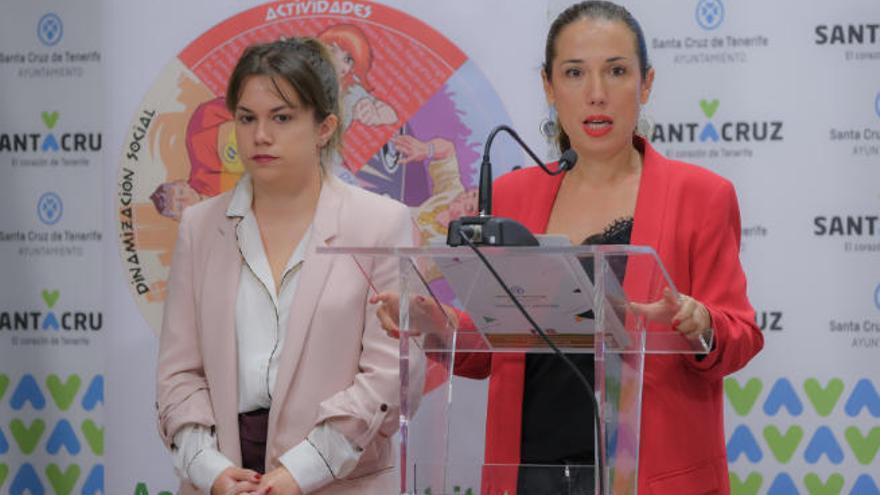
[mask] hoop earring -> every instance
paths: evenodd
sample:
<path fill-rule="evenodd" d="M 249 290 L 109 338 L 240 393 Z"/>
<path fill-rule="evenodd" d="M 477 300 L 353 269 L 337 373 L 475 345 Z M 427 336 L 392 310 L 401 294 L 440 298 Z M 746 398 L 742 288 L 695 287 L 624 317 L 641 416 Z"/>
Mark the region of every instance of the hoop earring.
<path fill-rule="evenodd" d="M 650 140 L 653 131 L 654 125 L 654 121 L 651 117 L 644 114 L 640 112 L 635 131 L 634 130 L 635 134 L 646 139 L 646 140 Z"/>
<path fill-rule="evenodd" d="M 548 111 L 548 116 L 541 120 L 539 127 L 539 131 L 542 136 L 544 136 L 547 141 L 555 141 L 559 134 L 558 116 L 554 105 L 550 105 Z"/>

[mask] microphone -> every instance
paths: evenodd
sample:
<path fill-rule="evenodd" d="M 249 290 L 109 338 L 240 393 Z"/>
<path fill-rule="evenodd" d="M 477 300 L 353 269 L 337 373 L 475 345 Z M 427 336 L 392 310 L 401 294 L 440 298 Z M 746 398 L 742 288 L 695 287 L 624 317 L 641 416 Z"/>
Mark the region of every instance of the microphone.
<path fill-rule="evenodd" d="M 497 134 L 502 131 L 510 135 L 544 172 L 553 176 L 569 171 L 575 166 L 578 157 L 573 149 L 566 150 L 560 158 L 556 170 L 549 169 L 543 162 L 525 143 L 513 129 L 505 125 L 500 125 L 492 130 L 485 144 L 480 171 L 478 208 L 479 216 L 462 217 L 449 223 L 447 238 L 447 245 L 455 247 L 466 243 L 461 238 L 463 232 L 474 245 L 507 246 L 537 246 L 538 242 L 534 235 L 523 225 L 509 218 L 491 216 L 492 178 L 492 167 L 490 159 L 491 146 Z"/>

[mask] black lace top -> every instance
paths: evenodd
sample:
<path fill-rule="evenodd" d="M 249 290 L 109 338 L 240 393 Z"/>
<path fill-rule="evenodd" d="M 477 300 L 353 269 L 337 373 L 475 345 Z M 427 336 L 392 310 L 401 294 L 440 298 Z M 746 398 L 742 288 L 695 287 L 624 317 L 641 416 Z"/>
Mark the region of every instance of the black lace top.
<path fill-rule="evenodd" d="M 552 354 L 527 354 L 526 362 L 522 416 L 521 458 L 522 464 L 594 464 L 594 437 L 592 404 L 582 385 L 563 362 Z M 616 220 L 602 232 L 588 237 L 582 244 L 629 244 L 634 220 L 629 217 Z M 570 358 L 590 382 L 594 382 L 594 358 L 592 354 L 570 354 Z M 622 282 L 625 265 L 611 266 L 617 277 Z M 592 263 L 583 267 L 592 279 Z"/>

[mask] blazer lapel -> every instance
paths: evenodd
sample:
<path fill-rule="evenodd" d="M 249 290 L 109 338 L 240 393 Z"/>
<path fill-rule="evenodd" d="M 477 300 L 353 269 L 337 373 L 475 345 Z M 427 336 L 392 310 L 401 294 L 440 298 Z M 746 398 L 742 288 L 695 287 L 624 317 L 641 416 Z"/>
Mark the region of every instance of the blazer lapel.
<path fill-rule="evenodd" d="M 633 223 L 633 229 L 630 242 L 634 246 L 651 246 L 659 254 L 662 238 L 665 232 L 665 223 L 667 211 L 669 188 L 669 177 L 665 158 L 654 150 L 647 142 L 641 141 L 636 144 L 644 149 L 643 166 Z M 658 287 L 654 287 L 654 283 L 644 283 L 649 280 L 656 280 L 662 274 L 654 271 L 655 261 L 644 256 L 638 256 L 628 261 L 624 285 L 626 292 L 632 301 L 646 302 L 649 296 L 657 296 Z"/>
<path fill-rule="evenodd" d="M 237 418 L 238 410 L 238 366 L 235 327 L 235 311 L 241 268 L 241 258 L 235 235 L 237 219 L 225 217 L 225 205 L 216 228 L 216 239 L 206 259 L 204 277 L 202 309 L 202 335 L 206 337 L 203 342 L 205 369 L 210 384 L 215 419 L 222 427 L 218 428 L 220 449 L 236 464 L 240 464 L 240 443 Z"/>
<path fill-rule="evenodd" d="M 278 373 L 272 397 L 273 405 L 270 409 L 269 428 L 269 437 L 271 438 L 278 418 L 284 405 L 310 329 L 312 319 L 335 259 L 333 256 L 315 254 L 316 248 L 330 245 L 337 235 L 343 206 L 343 186 L 335 177 L 331 176 L 324 180 L 312 225 L 312 233 L 308 241 L 302 269 L 291 307 L 286 337 L 279 359 Z"/>

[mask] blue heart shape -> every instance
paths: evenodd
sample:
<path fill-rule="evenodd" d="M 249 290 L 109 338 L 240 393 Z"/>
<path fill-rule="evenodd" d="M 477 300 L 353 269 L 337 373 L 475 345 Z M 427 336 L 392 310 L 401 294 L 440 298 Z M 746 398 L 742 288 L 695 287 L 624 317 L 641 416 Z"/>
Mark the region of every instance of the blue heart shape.
<path fill-rule="evenodd" d="M 9 449 L 9 445 L 4 434 L 3 433 L 1 428 L 0 431 L 0 455 L 6 454 L 7 453 Z"/>
<path fill-rule="evenodd" d="M 739 425 L 734 431 L 727 445 L 728 457 L 728 462 L 735 462 L 739 456 L 743 454 L 753 463 L 759 462 L 763 456 L 758 444 L 750 429 L 743 425 Z"/>
<path fill-rule="evenodd" d="M 79 453 L 81 449 L 81 445 L 71 425 L 66 419 L 61 419 L 56 425 L 47 443 L 47 452 L 51 454 L 56 454 L 60 451 L 61 447 L 65 447 L 70 454 L 75 455 Z"/>
<path fill-rule="evenodd" d="M 46 401 L 34 377 L 29 374 L 25 374 L 20 380 L 11 398 L 10 403 L 11 407 L 15 410 L 21 410 L 26 402 L 30 402 L 33 408 L 37 410 L 41 410 L 46 406 Z"/>
<path fill-rule="evenodd" d="M 849 495 L 880 495 L 880 491 L 872 478 L 869 475 L 863 474 L 859 476 L 854 484 L 852 489 L 849 493 Z"/>
<path fill-rule="evenodd" d="M 843 452 L 832 431 L 826 426 L 822 426 L 816 430 L 805 451 L 804 456 L 805 460 L 811 464 L 815 464 L 823 454 L 834 464 L 840 464 L 843 460 Z"/>
<path fill-rule="evenodd" d="M 22 495 L 27 491 L 31 495 L 45 495 L 45 490 L 35 470 L 31 464 L 25 462 L 19 469 L 10 487 L 10 495 Z"/>
<path fill-rule="evenodd" d="M 93 467 L 84 483 L 81 491 L 81 495 L 89 495 L 104 494 L 104 467 L 102 464 L 98 464 Z"/>
<path fill-rule="evenodd" d="M 780 378 L 772 387 L 764 404 L 764 411 L 767 415 L 774 416 L 778 413 L 781 408 L 785 407 L 791 415 L 796 417 L 801 415 L 803 411 L 803 405 L 796 393 L 790 381 L 785 378 Z"/>
<path fill-rule="evenodd" d="M 92 411 L 99 403 L 103 405 L 104 399 L 103 390 L 104 386 L 103 375 L 96 375 L 91 382 L 84 395 L 81 402 L 83 408 L 87 411 Z"/>
<path fill-rule="evenodd" d="M 799 495 L 799 492 L 790 476 L 786 473 L 779 473 L 774 480 L 767 492 L 767 495 Z"/>
<path fill-rule="evenodd" d="M 870 414 L 875 418 L 880 417 L 880 396 L 870 380 L 866 379 L 862 379 L 858 381 L 846 403 L 845 407 L 845 411 L 848 416 L 853 417 L 857 416 L 866 407 Z"/>

